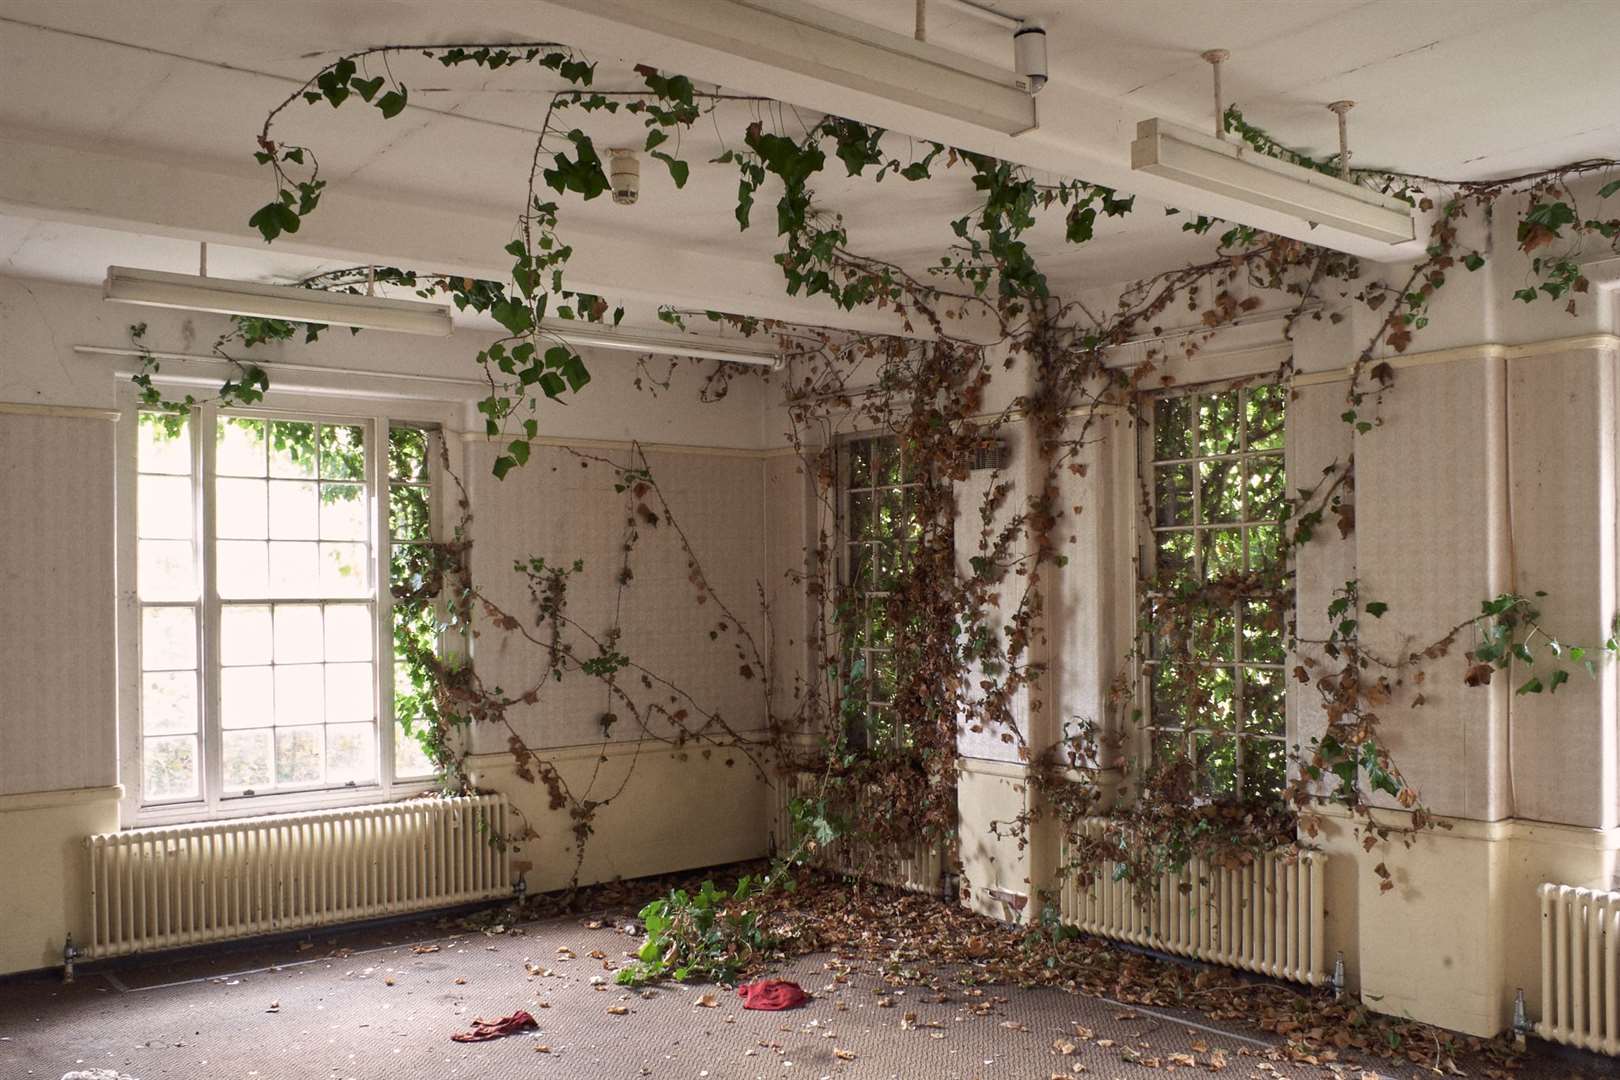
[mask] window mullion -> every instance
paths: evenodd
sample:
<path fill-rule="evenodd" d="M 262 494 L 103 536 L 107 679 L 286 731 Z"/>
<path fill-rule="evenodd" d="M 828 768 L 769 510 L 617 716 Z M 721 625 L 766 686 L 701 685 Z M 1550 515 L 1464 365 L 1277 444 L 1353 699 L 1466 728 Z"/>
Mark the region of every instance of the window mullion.
<path fill-rule="evenodd" d="M 378 415 L 368 427 L 367 479 L 372 491 L 371 503 L 374 509 L 373 532 L 373 608 L 375 732 L 374 741 L 379 781 L 384 793 L 390 792 L 395 779 L 395 718 L 393 704 L 393 622 L 390 571 L 392 541 L 390 523 L 391 492 L 388 447 L 390 428 L 388 417 Z"/>
<path fill-rule="evenodd" d="M 204 649 L 201 676 L 203 680 L 201 725 L 204 801 L 211 814 L 219 808 L 222 789 L 223 768 L 220 683 L 220 640 L 221 606 L 216 575 L 215 475 L 217 442 L 216 434 L 217 410 L 213 405 L 202 405 L 195 415 L 194 462 L 197 466 L 196 500 L 201 526 L 201 551 L 202 601 L 199 621 Z"/>

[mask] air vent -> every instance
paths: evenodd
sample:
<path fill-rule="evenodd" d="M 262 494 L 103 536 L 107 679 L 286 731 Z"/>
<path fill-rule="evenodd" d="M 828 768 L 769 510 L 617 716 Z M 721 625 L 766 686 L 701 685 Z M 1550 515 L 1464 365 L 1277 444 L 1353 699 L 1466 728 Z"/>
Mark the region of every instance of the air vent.
<path fill-rule="evenodd" d="M 1006 467 L 1010 456 L 1007 443 L 1000 439 L 988 439 L 983 441 L 973 450 L 971 466 L 972 471 L 1000 470 Z"/>

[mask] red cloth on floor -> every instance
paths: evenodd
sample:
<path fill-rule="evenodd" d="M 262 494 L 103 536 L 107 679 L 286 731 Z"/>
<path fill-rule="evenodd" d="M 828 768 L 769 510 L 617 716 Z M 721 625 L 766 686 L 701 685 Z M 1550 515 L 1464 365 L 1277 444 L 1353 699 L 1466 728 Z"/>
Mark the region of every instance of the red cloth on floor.
<path fill-rule="evenodd" d="M 520 1010 L 510 1015 L 493 1021 L 475 1019 L 473 1028 L 469 1031 L 456 1033 L 451 1036 L 453 1041 L 462 1042 L 486 1041 L 503 1037 L 531 1028 L 538 1029 L 538 1023 L 528 1012 Z"/>
<path fill-rule="evenodd" d="M 809 997 L 798 984 L 789 981 L 764 979 L 738 987 L 738 993 L 744 1000 L 744 1009 L 778 1011 L 802 1006 L 809 1001 Z"/>

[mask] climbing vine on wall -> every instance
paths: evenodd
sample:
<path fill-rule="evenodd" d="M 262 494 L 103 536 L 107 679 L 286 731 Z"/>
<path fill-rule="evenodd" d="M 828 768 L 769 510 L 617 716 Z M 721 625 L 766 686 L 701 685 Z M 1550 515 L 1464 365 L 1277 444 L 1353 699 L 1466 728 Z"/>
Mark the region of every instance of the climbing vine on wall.
<path fill-rule="evenodd" d="M 1542 628 L 1533 598 L 1499 596 L 1424 649 L 1384 658 L 1361 646 L 1362 623 L 1387 611 L 1350 581 L 1333 599 L 1326 639 L 1302 640 L 1290 616 L 1285 638 L 1295 680 L 1319 693 L 1327 729 L 1299 750 L 1283 797 L 1258 801 L 1204 799 L 1185 754 L 1131 763 L 1127 737 L 1138 717 L 1135 649 L 1125 659 L 1108 722 L 1081 723 L 1055 747 L 1028 747 L 1018 702 L 1044 702 L 1047 586 L 1064 565 L 1064 534 L 1083 508 L 1064 504 L 1062 480 L 1083 475 L 1106 415 L 1137 417 L 1169 377 L 1162 347 L 1128 370 L 1109 364 L 1107 354 L 1178 310 L 1197 315 L 1203 329 L 1179 346 L 1184 358 L 1273 295 L 1287 304 L 1286 337 L 1305 319 L 1343 318 L 1322 303 L 1361 304 L 1380 319 L 1353 363 L 1342 420 L 1359 436 L 1374 433 L 1397 372 L 1382 354 L 1409 349 L 1450 277 L 1484 268 L 1489 253 L 1464 243 L 1464 222 L 1509 204 L 1535 279 L 1514 295 L 1574 304 L 1589 287 L 1574 254 L 1584 242 L 1620 243 L 1620 220 L 1580 206 L 1571 182 L 1617 166 L 1601 158 L 1492 182 L 1452 182 L 1388 170 L 1356 170 L 1349 179 L 1407 199 L 1431 221 L 1423 255 L 1395 282 L 1366 272 L 1353 257 L 1202 216 L 1182 224 L 1192 234 L 1223 228 L 1209 257 L 1129 284 L 1107 309 L 1055 294 L 1029 245 L 1038 221 L 1056 214 L 1067 244 L 1085 245 L 1102 219 L 1136 212 L 1132 197 L 1079 180 L 1049 180 L 1015 164 L 832 116 L 790 123 L 776 104 L 638 66 L 633 87 L 598 88 L 596 64 L 564 44 L 514 43 L 371 47 L 329 62 L 267 115 L 254 152 L 273 182 L 273 197 L 249 218 L 267 242 L 297 231 L 320 206 L 326 187 L 315 151 L 279 135 L 298 108 L 372 108 L 383 121 L 399 116 L 411 98 L 395 64 L 541 70 L 560 80 L 536 138 L 504 283 L 392 267 L 342 270 L 302 284 L 355 291 L 375 283 L 449 296 L 457 307 L 490 314 L 506 333 L 474 356 L 489 385 L 480 407 L 500 477 L 527 463 L 548 402 L 582 391 L 590 372 L 550 320 L 618 321 L 624 313 L 603 297 L 568 289 L 565 203 L 598 198 L 611 186 L 588 128 L 593 113 L 635 115 L 646 128 L 642 149 L 684 187 L 683 132 L 746 111 L 714 162 L 737 170 L 736 224 L 754 228 L 759 201 L 773 194 L 785 292 L 895 314 L 897 334 L 861 334 L 666 307 L 658 315 L 678 328 L 699 317 L 774 339 L 790 360 L 783 386 L 794 445 L 816 489 L 818 537 L 793 581 L 821 613 L 805 646 L 815 665 L 788 685 L 773 682 L 776 659 L 745 630 L 755 613 L 715 594 L 644 458 L 629 468 L 585 455 L 581 464 L 608 470 L 627 505 L 624 560 L 616 569 L 531 559 L 513 568 L 526 582 L 531 611 L 499 607 L 467 571 L 468 523 L 394 586 L 402 603 L 431 605 L 459 633 L 475 623 L 528 642 L 539 658 L 532 685 L 514 691 L 485 686 L 470 659 L 442 660 L 423 638 L 403 643 L 442 766 L 454 768 L 454 732 L 474 723 L 504 725 L 521 774 L 548 787 L 552 809 L 568 813 L 581 854 L 597 810 L 615 796 L 576 795 L 510 717 L 564 677 L 600 680 L 612 703 L 600 719 L 604 737 L 656 738 L 822 776 L 820 827 L 833 815 L 865 851 L 889 853 L 956 834 L 955 766 L 963 733 L 999 740 L 1032 765 L 1046 805 L 1078 840 L 1081 819 L 1112 814 L 1103 838 L 1071 843 L 1071 873 L 1085 875 L 1107 858 L 1143 885 L 1198 856 L 1237 861 L 1291 840 L 1319 797 L 1335 797 L 1359 815 L 1374 839 L 1373 792 L 1411 811 L 1416 828 L 1431 820 L 1382 740 L 1380 714 L 1398 693 L 1421 700 L 1428 668 L 1468 635 L 1469 685 L 1515 664 L 1554 663 L 1518 689 L 1553 692 L 1577 668 L 1614 649 L 1568 646 Z M 710 632 L 736 641 L 740 676 L 757 684 L 771 735 L 762 745 L 621 650 L 622 626 L 588 628 L 568 613 L 569 584 L 584 572 L 615 571 L 620 590 L 633 588 L 632 555 L 646 530 L 676 534 L 693 570 L 694 600 L 720 612 Z M 1215 577 L 1166 600 L 1162 581 L 1141 631 L 1191 655 L 1212 609 L 1251 601 L 1291 607 L 1293 554 L 1303 545 L 1355 530 L 1355 459 L 1350 453 L 1289 501 L 1280 558 L 1262 570 Z M 971 177 L 977 206 L 948 223 L 953 241 L 920 273 L 859 251 L 839 213 L 816 197 L 816 179 L 841 167 L 846 176 L 916 185 L 950 172 Z M 872 429 L 893 434 L 911 471 L 907 559 L 888 568 L 877 608 L 839 553 L 839 436 Z M 856 739 L 848 707 L 877 675 L 855 662 L 846 643 L 881 624 L 895 665 L 882 678 L 898 739 Z M 975 505 L 961 505 L 974 464 L 1021 424 L 1028 458 L 990 471 Z M 1232 107 L 1225 126 L 1258 151 L 1327 173 L 1338 167 L 1286 148 Z M 317 336 L 322 329 L 242 320 L 215 348 Z M 220 399 L 251 404 L 268 388 L 268 367 L 240 362 Z M 1027 361 L 1029 386 L 1000 405 L 991 404 L 995 370 Z M 1107 769 L 1135 772 L 1134 797 L 1120 800 L 1096 783 Z M 151 357 L 136 380 L 154 405 L 162 402 Z M 717 364 L 703 390 L 720 396 L 736 370 Z M 644 366 L 643 389 L 669 393 L 673 380 Z M 835 813 L 857 804 L 887 808 L 882 814 Z M 1598 188 L 1598 203 L 1620 192 L 1619 179 Z M 1291 361 L 1274 378 L 1290 385 Z"/>

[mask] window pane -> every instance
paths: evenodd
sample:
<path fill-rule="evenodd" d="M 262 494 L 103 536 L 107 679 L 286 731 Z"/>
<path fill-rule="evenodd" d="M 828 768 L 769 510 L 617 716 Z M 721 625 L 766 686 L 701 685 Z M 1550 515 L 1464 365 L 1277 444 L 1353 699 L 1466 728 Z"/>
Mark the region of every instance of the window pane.
<path fill-rule="evenodd" d="M 1246 601 L 1243 608 L 1242 636 L 1243 640 L 1243 659 L 1256 662 L 1280 664 L 1284 661 L 1283 628 L 1284 610 L 1277 604 L 1264 601 Z"/>
<path fill-rule="evenodd" d="M 1195 542 L 1195 534 L 1191 529 L 1184 531 L 1159 533 L 1156 538 L 1158 547 L 1156 562 L 1156 569 L 1161 578 L 1167 580 L 1180 575 L 1192 574 Z"/>
<path fill-rule="evenodd" d="M 1249 567 L 1254 570 L 1277 566 L 1282 560 L 1283 532 L 1277 525 L 1255 526 L 1247 530 L 1249 554 Z"/>
<path fill-rule="evenodd" d="M 325 608 L 325 649 L 324 658 L 328 661 L 368 661 L 372 659 L 372 613 L 369 605 L 355 604 L 328 604 Z"/>
<path fill-rule="evenodd" d="M 312 478 L 316 475 L 315 424 L 311 422 L 278 420 L 270 422 L 270 473 L 271 477 Z"/>
<path fill-rule="evenodd" d="M 322 484 L 320 490 L 320 538 L 327 540 L 365 541 L 369 534 L 364 486 L 352 484 Z"/>
<path fill-rule="evenodd" d="M 247 606 L 229 605 L 221 609 L 221 664 L 226 665 L 268 665 L 272 658 L 272 618 L 270 606 L 265 605 Z"/>
<path fill-rule="evenodd" d="M 852 488 L 864 488 L 872 486 L 871 440 L 860 439 L 847 442 L 847 487 Z"/>
<path fill-rule="evenodd" d="M 1155 470 L 1155 513 L 1154 524 L 1158 526 L 1181 526 L 1193 524 L 1192 466 L 1187 464 L 1158 466 Z"/>
<path fill-rule="evenodd" d="M 1287 758 L 1285 742 L 1278 740 L 1249 739 L 1242 740 L 1243 758 L 1243 784 L 1245 797 L 1253 799 L 1275 799 L 1280 795 L 1286 781 Z"/>
<path fill-rule="evenodd" d="M 146 800 L 163 800 L 193 798 L 198 797 L 197 737 L 188 735 L 151 738 L 143 740 L 143 795 Z"/>
<path fill-rule="evenodd" d="M 1207 729 L 1231 730 L 1236 724 L 1236 687 L 1233 670 L 1229 668 L 1197 668 L 1185 722 L 1190 726 Z"/>
<path fill-rule="evenodd" d="M 1188 620 L 1187 635 L 1190 639 L 1187 643 L 1190 658 L 1200 660 L 1230 660 L 1234 658 L 1236 622 L 1230 609 L 1207 609 Z"/>
<path fill-rule="evenodd" d="M 256 479 L 222 478 L 215 482 L 215 529 L 217 538 L 265 539 L 269 534 L 267 481 Z"/>
<path fill-rule="evenodd" d="M 1242 530 L 1237 528 L 1201 530 L 1201 541 L 1205 580 L 1212 580 L 1241 572 L 1244 568 Z"/>
<path fill-rule="evenodd" d="M 1230 796 L 1237 793 L 1237 767 L 1234 737 L 1224 734 L 1195 733 L 1193 737 L 1194 757 L 1202 791 L 1206 794 L 1217 796 Z"/>
<path fill-rule="evenodd" d="M 1253 388 L 1247 392 L 1247 445 L 1250 450 L 1264 450 L 1281 449 L 1284 444 L 1284 428 L 1286 388 L 1278 384 Z"/>
<path fill-rule="evenodd" d="M 323 629 L 324 622 L 320 606 L 313 604 L 277 604 L 274 613 L 274 659 L 277 664 L 316 663 L 324 659 Z"/>
<path fill-rule="evenodd" d="M 1199 428 L 1197 450 L 1199 456 L 1234 454 L 1240 450 L 1240 444 L 1237 406 L 1239 394 L 1236 390 L 1219 393 L 1197 395 Z"/>
<path fill-rule="evenodd" d="M 419 778 L 433 776 L 434 768 L 431 760 L 423 749 L 418 739 L 405 731 L 403 725 L 397 723 L 393 726 L 395 734 L 395 776 L 399 778 Z"/>
<path fill-rule="evenodd" d="M 278 784 L 309 784 L 322 782 L 324 749 L 323 728 L 318 725 L 292 728 L 278 728 L 275 733 L 275 777 Z"/>
<path fill-rule="evenodd" d="M 192 510 L 192 479 L 185 476 L 142 475 L 138 482 L 138 516 L 137 536 L 144 538 L 190 539 L 194 533 L 194 522 Z"/>
<path fill-rule="evenodd" d="M 191 449 L 188 424 L 180 418 L 151 412 L 141 412 L 138 419 L 137 468 L 139 472 L 189 475 L 191 471 Z"/>
<path fill-rule="evenodd" d="M 389 439 L 389 476 L 394 480 L 426 482 L 430 477 L 430 463 L 429 459 L 430 439 L 428 433 L 421 429 L 400 426 L 390 428 Z"/>
<path fill-rule="evenodd" d="M 402 486 L 396 485 L 390 489 L 390 531 L 395 538 L 406 540 L 430 540 L 430 522 L 429 491 L 426 487 Z"/>
<path fill-rule="evenodd" d="M 848 518 L 846 522 L 846 535 L 851 539 L 868 539 L 876 535 L 874 516 L 874 496 L 869 493 L 853 493 L 848 498 Z"/>
<path fill-rule="evenodd" d="M 322 723 L 325 717 L 323 666 L 318 664 L 274 666 L 275 702 L 275 722 L 278 727 Z"/>
<path fill-rule="evenodd" d="M 142 610 L 141 667 L 148 671 L 161 670 L 194 669 L 197 665 L 196 634 L 196 619 L 194 609 L 187 607 L 147 607 Z"/>
<path fill-rule="evenodd" d="M 269 534 L 271 539 L 292 540 L 315 540 L 319 534 L 319 505 L 317 484 L 310 482 L 286 481 L 272 481 L 269 486 Z"/>
<path fill-rule="evenodd" d="M 1191 405 L 1193 399 L 1186 396 L 1171 396 L 1158 399 L 1155 403 L 1153 430 L 1153 458 L 1158 459 L 1180 459 L 1192 456 Z"/>
<path fill-rule="evenodd" d="M 222 598 L 260 598 L 269 592 L 267 544 L 261 541 L 221 540 L 216 543 L 216 588 Z"/>
<path fill-rule="evenodd" d="M 328 596 L 355 596 L 368 594 L 370 581 L 367 544 L 359 543 L 324 543 L 320 543 L 320 594 Z"/>
<path fill-rule="evenodd" d="M 266 475 L 266 447 L 264 431 L 264 421 L 239 417 L 223 417 L 218 422 L 215 468 L 218 474 L 228 476 L 262 477 Z"/>
<path fill-rule="evenodd" d="M 273 762 L 273 731 L 266 729 L 224 732 L 222 746 L 225 791 L 239 794 L 245 790 L 270 787 Z"/>
<path fill-rule="evenodd" d="M 348 480 L 363 480 L 365 476 L 364 465 L 365 460 L 364 427 L 356 425 L 332 425 L 322 424 L 320 428 L 320 450 L 319 475 L 325 479 Z"/>
<path fill-rule="evenodd" d="M 1252 521 L 1276 520 L 1280 518 L 1286 497 L 1283 473 L 1283 458 L 1279 455 L 1267 455 L 1248 458 L 1245 482 L 1248 493 L 1248 505 L 1247 520 Z"/>
<path fill-rule="evenodd" d="M 186 540 L 143 540 L 138 542 L 137 573 L 140 599 L 150 601 L 194 600 L 197 595 L 197 582 L 191 542 Z"/>
<path fill-rule="evenodd" d="M 267 666 L 224 668 L 220 674 L 221 700 L 221 725 L 226 728 L 269 727 L 274 721 L 275 688 L 271 668 Z"/>
<path fill-rule="evenodd" d="M 1244 668 L 1244 724 L 1246 732 L 1280 737 L 1285 734 L 1284 683 L 1281 670 Z"/>
<path fill-rule="evenodd" d="M 1199 463 L 1199 505 L 1200 523 L 1235 523 L 1243 520 L 1241 465 L 1235 461 L 1207 461 Z"/>
<path fill-rule="evenodd" d="M 189 734 L 197 732 L 197 677 L 194 671 L 149 672 L 143 676 L 142 705 L 142 730 L 145 735 Z"/>
<path fill-rule="evenodd" d="M 376 757 L 374 739 L 374 726 L 370 723 L 358 724 L 338 724 L 326 728 L 327 784 L 372 783 L 376 778 Z"/>
<path fill-rule="evenodd" d="M 269 589 L 271 594 L 278 597 L 313 597 L 321 595 L 317 545 L 312 542 L 276 541 L 269 544 Z"/>
<path fill-rule="evenodd" d="M 331 723 L 369 721 L 375 718 L 373 670 L 370 663 L 343 663 L 327 665 L 325 669 L 325 707 L 327 720 Z"/>

